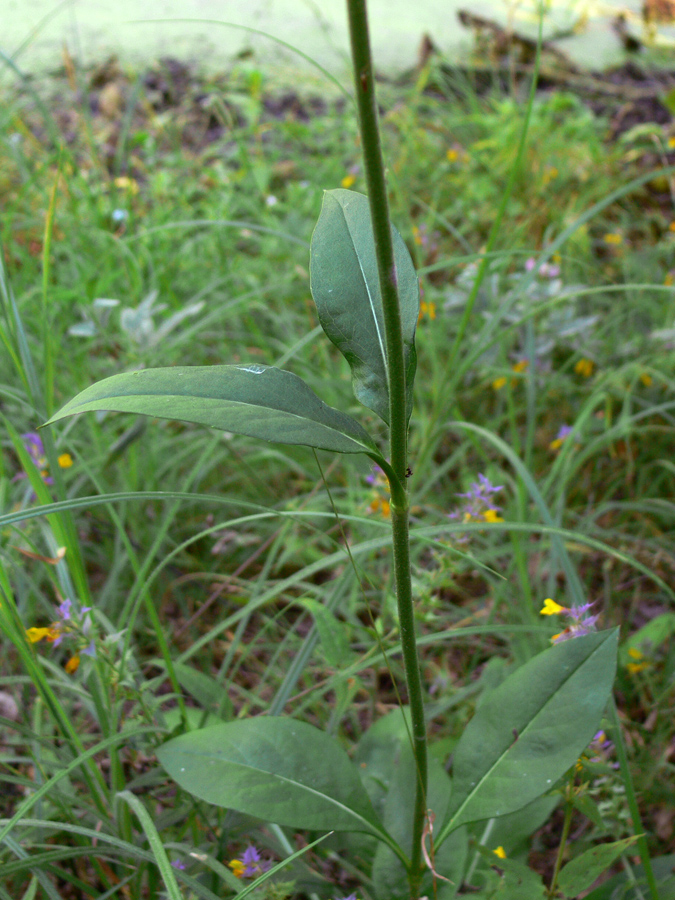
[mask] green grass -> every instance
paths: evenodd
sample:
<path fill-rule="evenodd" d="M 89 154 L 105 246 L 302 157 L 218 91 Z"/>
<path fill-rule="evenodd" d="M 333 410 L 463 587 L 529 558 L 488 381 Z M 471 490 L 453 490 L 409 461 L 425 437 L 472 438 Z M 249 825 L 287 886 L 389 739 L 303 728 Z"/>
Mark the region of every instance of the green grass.
<path fill-rule="evenodd" d="M 0 153 L 2 274 L 0 391 L 3 427 L 0 463 L 0 688 L 18 703 L 18 720 L 0 722 L 1 817 L 21 816 L 0 842 L 1 897 L 224 897 L 242 887 L 224 865 L 252 841 L 278 862 L 298 848 L 292 834 L 204 805 L 177 791 L 153 758 L 155 747 L 187 721 L 271 713 L 300 716 L 354 744 L 371 722 L 398 703 L 404 689 L 388 551 L 388 529 L 363 463 L 165 422 L 134 423 L 128 416 L 85 417 L 43 434 L 56 484 L 48 487 L 26 457 L 20 437 L 93 380 L 139 366 L 255 361 L 283 365 L 305 378 L 326 402 L 351 412 L 378 434 L 374 418 L 352 400 L 348 369 L 319 333 L 308 281 L 308 247 L 324 191 L 354 172 L 353 190 L 364 190 L 353 107 L 331 95 L 319 106 L 300 93 L 305 115 L 271 115 L 272 76 L 243 63 L 225 78 L 192 85 L 176 103 L 154 105 L 135 72 L 115 76 L 126 100 L 110 119 L 90 113 L 88 76 L 4 88 Z M 561 543 L 574 563 L 578 588 L 601 615 L 601 627 L 621 625 L 622 653 L 616 692 L 645 830 L 654 856 L 672 852 L 674 654 L 669 622 L 643 646 L 639 630 L 672 609 L 673 378 L 672 333 L 675 305 L 670 287 L 675 216 L 666 186 L 647 169 L 654 139 L 639 132 L 609 144 L 606 126 L 568 93 L 536 98 L 524 158 L 459 354 L 450 356 L 472 279 L 514 160 L 525 113 L 521 103 L 497 93 L 478 98 L 430 71 L 428 93 L 418 86 L 382 87 L 383 141 L 391 188 L 392 218 L 408 243 L 436 318 L 422 317 L 417 340 L 419 364 L 411 438 L 415 587 L 434 752 L 445 762 L 482 692 L 547 644 L 557 627 L 538 615 L 546 596 L 570 606 L 575 599 Z M 357 868 L 363 848 L 352 838 L 333 836 L 297 859 L 280 875 L 297 897 L 373 896 L 373 887 Z M 620 777 L 609 765 L 588 775 L 596 818 L 575 813 L 571 852 L 632 833 Z M 65 596 L 93 607 L 98 656 L 68 675 L 66 649 L 24 641 L 24 629 L 48 625 Z M 541 873 L 552 873 L 563 814 L 549 806 L 513 828 L 509 855 L 533 856 Z M 487 528 L 449 518 L 480 471 L 504 489 L 496 497 L 504 521 Z M 554 254 L 559 277 L 537 277 L 537 268 L 563 234 Z M 141 322 L 132 312 L 155 291 L 157 313 Z M 631 671 L 630 641 L 643 650 L 645 667 Z M 558 449 L 550 448 L 562 424 L 574 428 Z M 164 335 L 161 323 L 186 310 L 190 313 Z M 75 465 L 59 471 L 56 454 L 70 452 Z M 43 250 L 53 190 L 51 245 Z M 113 308 L 94 307 L 97 297 L 119 300 Z M 392 649 L 387 666 L 373 641 Z M 166 867 L 163 851 L 188 868 Z M 88 321 L 89 337 L 70 333 Z M 654 133 L 667 160 L 667 137 Z"/>

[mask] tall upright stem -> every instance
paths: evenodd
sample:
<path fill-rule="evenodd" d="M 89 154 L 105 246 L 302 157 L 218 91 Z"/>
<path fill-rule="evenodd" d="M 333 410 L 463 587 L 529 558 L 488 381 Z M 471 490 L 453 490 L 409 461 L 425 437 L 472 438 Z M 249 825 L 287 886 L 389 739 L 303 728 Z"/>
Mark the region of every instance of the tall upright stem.
<path fill-rule="evenodd" d="M 384 316 L 388 375 L 391 477 L 391 513 L 394 565 L 399 621 L 411 716 L 414 755 L 417 769 L 417 785 L 413 818 L 411 860 L 409 879 L 411 900 L 417 900 L 422 874 L 422 844 L 427 802 L 427 749 L 421 676 L 416 644 L 409 549 L 409 506 L 406 488 L 407 441 L 406 376 L 400 309 L 387 195 L 378 124 L 373 71 L 365 0 L 347 0 L 350 36 L 362 148 Z"/>

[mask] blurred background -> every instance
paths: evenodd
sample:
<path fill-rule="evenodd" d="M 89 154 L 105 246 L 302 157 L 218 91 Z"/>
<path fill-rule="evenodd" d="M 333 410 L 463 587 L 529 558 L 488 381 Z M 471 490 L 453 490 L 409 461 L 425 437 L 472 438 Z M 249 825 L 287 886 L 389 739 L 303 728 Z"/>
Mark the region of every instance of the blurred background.
<path fill-rule="evenodd" d="M 56 4 L 51 0 L 3 0 L 0 12 L 2 51 L 25 70 L 34 71 L 53 69 L 64 48 L 83 65 L 91 65 L 114 53 L 123 64 L 141 64 L 163 55 L 211 69 L 221 69 L 243 54 L 255 54 L 260 61 L 282 63 L 294 70 L 307 64 L 280 41 L 298 47 L 336 75 L 344 73 L 347 57 L 347 35 L 343 0 L 246 0 L 146 0 L 118 0 L 114 3 L 71 0 Z M 471 50 L 476 23 L 483 19 L 529 38 L 537 37 L 539 4 L 530 0 L 522 2 L 449 0 L 370 0 L 369 9 L 377 70 L 391 77 L 414 67 L 419 62 L 419 48 L 424 35 L 430 36 L 435 47 L 452 61 L 465 61 Z M 544 39 L 553 43 L 576 65 L 604 68 L 625 61 L 626 45 L 637 40 L 653 50 L 673 48 L 672 0 L 639 0 L 600 2 L 596 0 L 558 0 L 544 4 Z M 279 40 L 274 41 L 246 29 L 265 31 Z M 231 24 L 214 27 L 213 20 Z M 470 18 L 457 14 L 464 10 Z"/>

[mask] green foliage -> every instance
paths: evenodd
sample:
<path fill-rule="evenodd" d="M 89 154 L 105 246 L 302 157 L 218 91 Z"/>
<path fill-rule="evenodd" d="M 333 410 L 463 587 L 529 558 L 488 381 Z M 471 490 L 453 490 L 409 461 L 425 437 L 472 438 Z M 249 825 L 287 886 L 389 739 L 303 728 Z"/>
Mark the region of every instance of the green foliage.
<path fill-rule="evenodd" d="M 364 796 L 361 782 L 343 750 L 323 733 L 303 723 L 277 717 L 255 718 L 191 731 L 162 746 L 158 759 L 182 788 L 208 802 L 281 825 L 317 830 L 368 831 L 387 843 L 387 850 L 376 850 L 372 874 L 380 897 L 400 895 L 396 887 L 407 875 L 409 893 L 419 897 L 422 817 L 430 807 L 443 823 L 437 843 L 464 824 L 513 813 L 542 795 L 573 764 L 596 730 L 614 682 L 618 634 L 610 632 L 580 637 L 551 649 L 530 661 L 485 699 L 455 750 L 452 798 L 448 778 L 434 759 L 429 771 L 425 746 L 412 741 L 412 750 L 399 741 L 380 822 Z M 324 404 L 299 377 L 278 368 L 250 365 L 139 370 L 106 379 L 79 394 L 50 419 L 48 425 L 79 412 L 109 410 L 178 419 L 280 443 L 302 444 L 337 452 L 366 452 L 388 466 L 358 422 Z M 397 327 L 403 338 L 403 357 L 396 362 L 379 285 L 378 256 L 367 198 L 346 190 L 327 194 L 311 247 L 312 288 L 323 328 L 351 364 L 356 397 L 387 421 L 395 368 L 402 363 L 409 421 L 416 360 L 414 337 L 419 307 L 418 280 L 400 236 L 394 232 L 401 317 Z M 400 617 L 410 616 L 408 533 L 393 519 L 393 542 Z M 418 667 L 414 633 L 403 632 L 412 718 L 423 716 L 419 689 L 411 679 Z M 457 854 L 444 853 L 438 860 L 450 864 Z M 390 476 L 391 490 L 400 490 Z"/>
<path fill-rule="evenodd" d="M 498 817 L 516 811 L 548 791 L 575 761 L 590 741 L 607 704 L 614 680 L 618 637 L 618 630 L 586 635 L 554 646 L 530 660 L 486 697 L 460 739 L 453 758 L 453 791 L 449 820 L 440 833 L 439 840 L 455 828 L 473 821 Z"/>
<path fill-rule="evenodd" d="M 388 424 L 389 420 L 388 367 L 385 328 L 374 241 L 367 196 L 349 190 L 333 190 L 325 193 L 320 217 L 312 237 L 310 274 L 312 292 L 321 324 L 327 336 L 344 355 L 351 367 L 354 392 L 359 401 L 374 411 Z M 412 412 L 414 380 L 417 361 L 414 340 L 419 311 L 419 283 L 409 252 L 398 231 L 392 227 L 397 283 L 400 303 L 406 378 L 408 421 Z"/>
<path fill-rule="evenodd" d="M 327 735 L 305 723 L 286 718 L 260 717 L 210 727 L 185 734 L 163 745 L 158 754 L 160 762 L 180 785 L 202 799 L 255 817 L 291 827 L 315 830 L 365 831 L 386 839 L 386 835 L 364 793 L 358 776 L 345 752 Z"/>
<path fill-rule="evenodd" d="M 566 896 L 575 897 L 580 893 L 589 889 L 598 877 L 608 869 L 614 861 L 634 844 L 637 838 L 633 836 L 620 841 L 601 845 L 592 848 L 574 859 L 563 868 L 560 874 L 558 882 L 559 888 Z"/>
<path fill-rule="evenodd" d="M 136 371 L 111 377 L 83 391 L 49 420 L 49 424 L 67 416 L 86 411 L 107 410 L 136 413 L 161 418 L 178 419 L 281 443 L 301 444 L 342 453 L 376 452 L 375 444 L 356 420 L 324 404 L 299 377 L 276 368 L 251 364 L 238 366 L 188 367 Z"/>
<path fill-rule="evenodd" d="M 482 900 L 543 900 L 547 895 L 544 885 L 540 876 L 524 863 L 519 861 L 506 858 L 498 858 L 493 854 L 480 848 L 481 854 L 487 862 L 491 870 L 488 876 L 488 886 L 474 895 Z"/>
<path fill-rule="evenodd" d="M 69 114 L 49 122 L 27 93 L 15 95 L 3 107 L 0 178 L 6 213 L 0 226 L 0 384 L 8 424 L 0 458 L 0 702 L 15 698 L 21 719 L 3 719 L 1 897 L 128 894 L 155 900 L 177 891 L 207 900 L 250 890 L 253 896 L 407 897 L 405 860 L 373 833 L 385 827 L 408 858 L 412 849 L 411 811 L 417 777 L 401 715 L 385 713 L 407 699 L 386 532 L 387 483 L 367 476 L 358 454 L 378 458 L 387 396 L 378 341 L 378 296 L 360 263 L 373 261 L 363 193 L 333 190 L 329 231 L 314 233 L 309 303 L 308 242 L 325 187 L 349 179 L 363 192 L 352 109 L 298 98 L 298 115 L 275 114 L 271 76 L 242 61 L 227 78 L 188 87 L 179 108 L 161 109 L 163 87 L 133 108 L 129 73 L 115 75 L 129 106 L 114 160 L 108 157 L 119 125 L 94 116 L 100 76 L 77 71 L 78 94 L 62 81 L 53 87 Z M 429 790 L 438 896 L 538 896 L 561 848 L 573 859 L 559 871 L 559 886 L 579 868 L 621 872 L 589 896 L 648 897 L 653 885 L 633 859 L 641 844 L 610 864 L 611 851 L 644 830 L 652 853 L 668 852 L 661 824 L 675 801 L 667 771 L 673 674 L 671 570 L 673 389 L 671 293 L 672 234 L 655 173 L 640 168 L 655 148 L 668 155 L 667 134 L 659 127 L 608 143 L 606 125 L 568 94 L 541 95 L 533 103 L 524 159 L 459 353 L 448 359 L 521 132 L 523 109 L 513 98 L 494 93 L 478 97 L 430 69 L 415 86 L 380 86 L 385 151 L 407 345 L 408 416 L 417 340 L 417 387 L 410 434 L 411 562 L 430 748 Z M 185 739 L 205 740 L 207 716 L 225 719 L 233 736 L 253 722 L 292 723 L 323 739 L 306 768 L 336 780 L 329 802 L 347 785 L 374 809 L 368 832 L 342 833 L 293 855 L 294 835 L 273 824 L 274 782 L 312 742 L 291 743 L 260 772 L 262 802 L 252 812 L 248 774 L 217 783 L 230 808 L 216 806 L 202 765 L 203 801 L 177 786 L 151 761 Z M 546 595 L 566 604 L 593 599 L 603 627 L 622 624 L 618 679 L 622 726 L 592 744 L 566 784 L 508 816 L 463 825 L 441 840 L 455 795 L 473 817 L 504 809 L 495 775 L 462 799 L 469 764 L 481 769 L 490 753 L 509 776 L 508 800 L 530 747 L 541 791 L 598 727 L 613 668 L 613 631 L 596 634 L 599 646 L 568 693 L 526 673 L 588 641 L 579 637 L 535 656 L 562 625 L 537 616 Z M 350 243 L 344 196 L 360 207 L 354 267 L 342 270 L 352 322 L 365 330 L 363 359 L 337 334 L 316 263 L 317 246 L 330 273 Z M 25 629 L 50 626 L 62 597 L 91 607 L 96 653 L 67 673 L 75 632 L 58 644 L 26 642 Z M 33 461 L 20 439 L 84 387 L 98 413 L 42 431 L 47 469 Z M 168 418 L 147 426 L 105 414 L 100 381 L 114 373 L 115 385 L 156 382 L 160 395 L 127 397 L 125 410 Z M 503 488 L 493 497 L 503 521 L 468 518 L 464 500 L 479 471 Z M 265 881 L 235 878 L 227 861 L 240 858 L 251 841 L 280 869 Z M 347 368 L 318 337 L 317 316 L 350 365 L 361 408 L 347 399 Z M 672 859 L 654 858 L 659 897 L 672 896 Z M 286 438 L 351 454 L 344 462 L 281 442 Z M 522 716 L 528 697 L 550 695 L 550 715 Z M 216 372 L 249 372 L 226 399 Z M 176 387 L 205 371 L 206 396 Z M 53 211 L 51 243 L 45 241 L 44 210 L 57 183 Z M 626 732 L 630 769 L 613 767 Z M 168 419 L 211 425 L 217 406 L 217 430 L 174 425 Z M 270 388 L 253 403 L 250 385 L 269 378 Z M 578 723 L 555 698 L 586 711 Z M 420 888 L 433 897 L 434 879 L 426 869 Z M 424 289 L 419 326 L 417 280 L 410 253 Z M 62 470 L 57 457 L 67 451 L 75 464 Z M 148 367 L 169 366 L 169 381 Z M 552 448 L 562 424 L 573 429 Z M 232 755 L 250 744 L 236 736 Z"/>

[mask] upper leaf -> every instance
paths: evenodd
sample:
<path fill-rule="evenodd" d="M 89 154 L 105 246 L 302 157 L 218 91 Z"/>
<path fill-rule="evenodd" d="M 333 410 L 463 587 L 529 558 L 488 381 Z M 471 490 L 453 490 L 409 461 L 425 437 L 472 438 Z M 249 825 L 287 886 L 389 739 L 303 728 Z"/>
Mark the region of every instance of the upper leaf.
<path fill-rule="evenodd" d="M 161 764 L 179 785 L 194 795 L 211 803 L 284 826 L 313 830 L 366 831 L 391 842 L 378 819 L 366 794 L 355 767 L 344 750 L 335 740 L 311 725 L 290 718 L 266 716 L 234 721 L 187 733 L 164 744 L 157 753 Z"/>
<path fill-rule="evenodd" d="M 108 410 L 141 414 L 160 418 L 177 419 L 279 443 L 299 444 L 342 453 L 377 452 L 376 445 L 361 425 L 349 416 L 325 404 L 298 376 L 277 368 L 254 364 L 248 365 L 177 367 L 142 370 L 112 376 L 86 388 L 53 416 L 47 424 L 77 413 L 96 410 Z"/>
<path fill-rule="evenodd" d="M 463 733 L 453 757 L 453 790 L 449 822 L 441 830 L 438 843 L 453 829 L 464 823 L 501 816 L 517 810 L 543 794 L 573 765 L 596 731 L 609 698 L 615 674 L 618 634 L 617 629 L 579 637 L 557 644 L 534 657 L 487 696 Z"/>
<path fill-rule="evenodd" d="M 383 310 L 368 199 L 365 194 L 339 189 L 325 192 L 321 213 L 312 238 L 310 258 L 311 291 L 317 307 L 320 322 L 326 334 L 344 355 L 351 367 L 354 393 L 358 400 L 379 415 L 385 422 L 389 423 L 388 367 Z M 392 226 L 395 263 L 400 304 L 406 378 L 406 415 L 410 418 L 416 364 L 415 333 L 419 312 L 419 283 L 409 252 L 398 231 Z"/>

